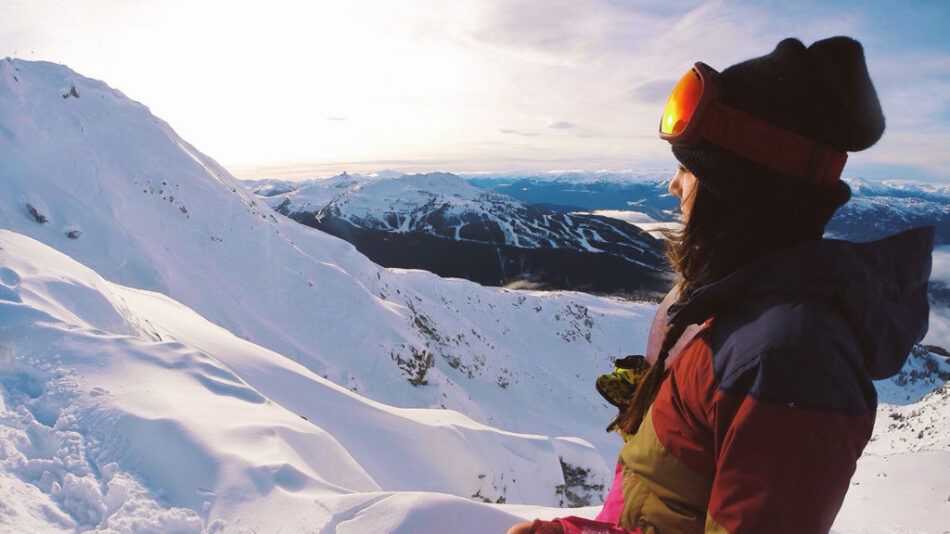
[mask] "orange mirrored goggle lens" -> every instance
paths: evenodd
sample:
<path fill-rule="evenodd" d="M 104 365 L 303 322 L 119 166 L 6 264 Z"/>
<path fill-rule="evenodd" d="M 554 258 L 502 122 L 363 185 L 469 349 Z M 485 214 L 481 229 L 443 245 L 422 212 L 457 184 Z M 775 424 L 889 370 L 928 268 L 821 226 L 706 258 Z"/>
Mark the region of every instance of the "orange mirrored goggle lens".
<path fill-rule="evenodd" d="M 661 119 L 660 130 L 662 134 L 673 135 L 679 134 L 683 130 L 693 114 L 699 102 L 703 89 L 703 82 L 698 72 L 693 68 L 683 76 L 674 89 L 667 103 Z"/>

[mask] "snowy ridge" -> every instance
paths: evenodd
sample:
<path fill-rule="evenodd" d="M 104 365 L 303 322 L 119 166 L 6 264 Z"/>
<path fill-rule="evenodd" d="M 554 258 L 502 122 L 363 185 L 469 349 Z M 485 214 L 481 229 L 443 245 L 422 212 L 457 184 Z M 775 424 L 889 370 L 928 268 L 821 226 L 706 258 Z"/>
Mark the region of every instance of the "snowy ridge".
<path fill-rule="evenodd" d="M 609 252 L 651 269 L 659 270 L 662 259 L 653 240 L 641 235 L 635 227 L 614 223 L 607 219 L 580 214 L 572 217 L 565 214 L 545 212 L 509 196 L 475 187 L 456 175 L 448 173 L 431 173 L 418 175 L 404 175 L 394 178 L 375 178 L 343 174 L 328 179 L 307 181 L 293 191 L 277 194 L 272 193 L 287 186 L 274 181 L 250 182 L 256 193 L 264 197 L 267 204 L 284 214 L 293 216 L 312 211 L 316 220 L 326 224 L 328 219 L 342 221 L 357 227 L 398 233 L 419 232 L 455 240 L 509 245 L 520 248 L 560 248 L 591 252 Z"/>
<path fill-rule="evenodd" d="M 852 199 L 838 211 L 829 224 L 827 232 L 830 236 L 859 241 L 873 240 L 898 231 L 924 225 L 936 226 L 936 244 L 950 244 L 950 185 L 920 184 L 910 182 L 888 181 L 881 183 L 873 183 L 860 180 L 845 180 L 852 188 Z"/>
<path fill-rule="evenodd" d="M 945 347 L 936 345 L 929 345 L 925 343 L 914 347 L 905 365 L 897 375 L 889 379 L 878 381 L 875 384 L 880 402 L 901 405 L 918 402 L 925 396 L 939 388 L 950 380 L 950 354 Z M 937 320 L 937 315 L 933 314 L 932 318 Z"/>
<path fill-rule="evenodd" d="M 318 211 L 338 195 L 344 194 L 351 189 L 375 181 L 376 177 L 344 173 L 333 177 L 308 180 L 300 182 L 292 182 L 268 179 L 260 180 L 245 180 L 244 182 L 254 194 L 260 197 L 272 208 L 284 205 L 293 211 Z"/>
<path fill-rule="evenodd" d="M 902 180 L 886 180 L 879 182 L 873 182 L 858 178 L 847 178 L 843 180 L 851 187 L 853 193 L 859 196 L 886 196 L 907 197 L 914 196 L 936 201 L 945 201 L 950 200 L 950 184 L 940 184 Z"/>

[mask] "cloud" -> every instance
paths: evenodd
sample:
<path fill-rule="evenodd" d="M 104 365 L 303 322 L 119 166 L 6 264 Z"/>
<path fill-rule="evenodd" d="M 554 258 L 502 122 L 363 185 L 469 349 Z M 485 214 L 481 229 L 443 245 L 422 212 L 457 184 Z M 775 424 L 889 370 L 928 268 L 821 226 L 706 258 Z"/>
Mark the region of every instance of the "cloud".
<path fill-rule="evenodd" d="M 587 32 L 592 18 L 589 4 L 567 0 L 553 0 L 542 2 L 534 0 L 512 0 L 510 1 L 489 3 L 480 27 L 471 33 L 474 40 L 481 43 L 505 47 L 526 49 L 548 55 L 556 55 L 577 50 L 585 45 Z"/>
<path fill-rule="evenodd" d="M 513 135 L 517 135 L 525 137 L 536 137 L 540 134 L 533 132 L 527 132 L 506 128 L 500 128 L 498 131 L 503 134 Z"/>
<path fill-rule="evenodd" d="M 654 79 L 640 84 L 627 92 L 627 96 L 628 100 L 636 102 L 652 104 L 662 104 L 669 96 L 677 80 L 663 78 L 665 79 Z"/>
<path fill-rule="evenodd" d="M 68 64 L 82 73 L 100 78 L 149 105 L 180 130 L 189 132 L 190 141 L 226 164 L 309 160 L 328 162 L 424 161 L 435 167 L 629 167 L 670 160 L 668 145 L 655 137 L 658 117 L 671 88 L 694 61 L 701 60 L 720 70 L 744 59 L 768 53 L 783 37 L 797 36 L 806 44 L 836 34 L 850 34 L 864 43 L 868 64 L 888 120 L 887 131 L 878 146 L 853 158 L 865 166 L 903 165 L 950 177 L 950 39 L 945 37 L 946 3 L 922 3 L 913 9 L 897 9 L 884 2 L 763 2 L 745 0 L 456 0 L 452 2 L 367 0 L 303 3 L 279 0 L 266 18 L 258 10 L 232 2 L 227 30 L 208 45 L 205 22 L 219 15 L 221 0 L 181 4 L 102 0 L 93 8 L 82 2 L 1 1 L 0 48 Z M 249 57 L 266 61 L 278 78 L 252 77 L 237 85 L 227 82 L 243 75 Z M 225 125 L 236 107 L 245 109 L 258 137 L 236 134 Z M 300 64 L 313 64 L 313 50 L 331 50 L 342 41 L 349 45 L 319 57 L 319 69 L 298 69 Z M 155 49 L 153 41 L 172 30 L 177 34 L 171 50 Z M 177 76 L 198 81 L 186 91 L 173 82 Z M 328 73 L 347 84 L 322 83 Z M 247 41 L 246 34 L 252 28 L 262 39 Z M 93 22 L 80 25 L 70 23 L 81 15 Z M 283 98 L 266 98 L 278 87 Z M 218 66 L 213 74 L 206 69 L 209 60 Z"/>
<path fill-rule="evenodd" d="M 592 63 L 630 66 L 630 56 L 642 56 L 652 42 L 665 36 L 681 14 L 697 5 L 701 0 L 658 1 L 588 0 L 581 2 L 574 0 L 479 0 L 480 14 L 475 25 L 467 34 L 470 43 L 476 47 L 486 48 L 528 61 L 568 67 L 589 67 Z"/>

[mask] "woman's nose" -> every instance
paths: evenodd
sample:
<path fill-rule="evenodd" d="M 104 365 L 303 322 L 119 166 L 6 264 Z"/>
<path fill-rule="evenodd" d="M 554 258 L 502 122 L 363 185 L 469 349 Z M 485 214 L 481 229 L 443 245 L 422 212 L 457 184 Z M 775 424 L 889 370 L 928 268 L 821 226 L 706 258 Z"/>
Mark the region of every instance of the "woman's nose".
<path fill-rule="evenodd" d="M 668 188 L 670 194 L 674 195 L 678 198 L 682 199 L 682 186 L 680 178 L 681 174 L 680 172 L 677 172 L 674 177 L 671 181 Z"/>

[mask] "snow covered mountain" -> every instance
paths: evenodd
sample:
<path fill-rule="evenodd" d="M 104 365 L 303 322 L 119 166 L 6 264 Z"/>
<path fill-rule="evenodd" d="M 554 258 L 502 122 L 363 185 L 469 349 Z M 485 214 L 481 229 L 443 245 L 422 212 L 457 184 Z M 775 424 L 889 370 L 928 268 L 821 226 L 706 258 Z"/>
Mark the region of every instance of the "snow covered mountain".
<path fill-rule="evenodd" d="M 571 218 L 562 214 L 546 213 L 508 196 L 479 189 L 455 175 L 447 173 L 431 173 L 422 175 L 405 175 L 395 179 L 348 180 L 346 175 L 311 183 L 302 194 L 307 203 L 312 205 L 314 188 L 345 190 L 328 201 L 314 216 L 321 220 L 331 217 L 359 226 L 395 232 L 424 232 L 461 241 L 473 241 L 510 245 L 522 248 L 560 248 L 612 253 L 634 263 L 648 258 L 652 261 L 661 261 L 653 239 L 644 238 L 632 227 L 633 235 L 628 235 L 604 221 L 582 217 Z M 270 198 L 281 199 L 282 212 L 298 213 L 302 211 L 292 193 Z M 607 246 L 613 242 L 618 249 L 611 252 Z"/>
<path fill-rule="evenodd" d="M 927 225 L 936 227 L 936 244 L 950 244 L 950 186 L 938 186 L 895 181 L 876 183 L 853 179 L 845 181 L 852 187 L 852 199 L 838 211 L 826 230 L 830 235 L 856 241 L 870 241 L 905 229 Z"/>
<path fill-rule="evenodd" d="M 480 422 L 507 430 L 553 436 L 578 436 L 594 444 L 604 460 L 591 469 L 607 472 L 620 445 L 602 429 L 612 410 L 593 390 L 596 375 L 611 368 L 613 358 L 642 351 L 653 306 L 579 294 L 531 293 L 485 288 L 463 280 L 443 280 L 427 272 L 390 271 L 375 265 L 346 242 L 274 214 L 228 172 L 179 138 L 167 124 L 104 83 L 84 78 L 59 65 L 3 59 L 0 70 L 0 227 L 35 238 L 80 262 L 111 282 L 165 294 L 234 334 L 295 360 L 316 374 L 380 402 L 402 407 L 453 408 Z M 555 392 L 559 409 L 549 409 Z"/>
<path fill-rule="evenodd" d="M 269 213 L 243 185 L 139 105 L 103 84 L 49 63 L 2 60 L 0 72 L 0 530 L 19 532 L 193 532 L 304 531 L 394 534 L 499 532 L 519 517 L 549 517 L 565 512 L 509 503 L 555 505 L 593 501 L 602 494 L 620 443 L 602 430 L 612 411 L 593 394 L 592 381 L 618 355 L 642 351 L 654 306 L 569 293 L 541 293 L 485 288 L 465 281 L 379 268 L 343 241 Z M 834 532 L 936 532 L 950 505 L 950 438 L 945 387 L 916 400 L 929 386 L 927 376 L 916 380 L 912 397 L 884 393 L 874 441 L 868 448 Z M 927 344 L 950 346 L 950 315 L 933 314 Z M 943 357 L 927 350 L 907 370 L 945 370 Z M 934 276 L 949 281 L 946 256 L 938 256 Z"/>
<path fill-rule="evenodd" d="M 475 187 L 454 174 L 436 173 L 385 178 L 356 176 L 345 174 L 326 179 L 309 181 L 296 185 L 275 181 L 250 182 L 252 189 L 277 211 L 307 225 L 346 239 L 375 262 L 391 267 L 421 268 L 443 276 L 459 277 L 489 285 L 504 285 L 520 279 L 552 288 L 618 291 L 647 295 L 663 292 L 670 285 L 660 242 L 630 223 L 596 215 L 544 211 L 511 197 Z"/>
<path fill-rule="evenodd" d="M 583 173 L 579 172 L 519 174 L 482 174 L 462 175 L 466 180 L 479 187 L 503 193 L 534 205 L 567 212 L 608 210 L 638 212 L 655 221 L 669 222 L 675 220 L 674 210 L 678 209 L 679 201 L 668 192 L 668 183 L 672 176 L 671 171 L 658 172 L 642 172 L 607 173 L 597 172 Z"/>

